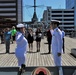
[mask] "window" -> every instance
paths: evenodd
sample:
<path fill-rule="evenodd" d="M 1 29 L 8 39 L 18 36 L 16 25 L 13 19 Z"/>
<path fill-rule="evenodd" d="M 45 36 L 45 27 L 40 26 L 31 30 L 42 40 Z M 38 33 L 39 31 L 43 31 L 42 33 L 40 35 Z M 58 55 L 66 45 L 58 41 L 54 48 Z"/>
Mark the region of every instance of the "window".
<path fill-rule="evenodd" d="M 50 17 L 48 17 L 48 20 L 50 20 Z"/>

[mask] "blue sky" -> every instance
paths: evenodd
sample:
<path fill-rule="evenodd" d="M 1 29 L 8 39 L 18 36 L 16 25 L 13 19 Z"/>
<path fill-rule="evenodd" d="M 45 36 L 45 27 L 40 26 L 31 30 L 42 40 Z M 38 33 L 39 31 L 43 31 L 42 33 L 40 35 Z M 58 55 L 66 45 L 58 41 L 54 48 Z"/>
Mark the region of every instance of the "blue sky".
<path fill-rule="evenodd" d="M 42 7 L 36 9 L 37 13 L 37 16 L 39 20 L 42 18 L 43 13 L 44 9 L 45 11 L 47 6 L 51 6 L 53 10 L 54 9 L 65 9 L 66 8 L 65 1 L 66 0 L 36 0 L 36 5 L 39 6 L 37 5 L 42 5 Z M 28 5 L 33 6 L 34 4 L 34 0 L 23 0 L 23 21 L 31 21 L 32 15 L 33 17 L 33 11 L 34 13 L 33 8 L 29 7 L 31 8 L 28 8 Z"/>

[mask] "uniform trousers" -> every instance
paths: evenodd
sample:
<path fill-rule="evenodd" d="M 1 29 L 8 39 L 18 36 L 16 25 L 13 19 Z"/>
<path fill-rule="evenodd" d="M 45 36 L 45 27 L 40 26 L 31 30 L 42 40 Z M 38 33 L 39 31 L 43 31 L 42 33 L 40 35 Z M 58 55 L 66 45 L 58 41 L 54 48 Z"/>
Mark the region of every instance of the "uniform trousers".
<path fill-rule="evenodd" d="M 55 66 L 61 66 L 62 65 L 61 62 L 61 56 L 59 56 L 56 54 L 53 55 Z"/>
<path fill-rule="evenodd" d="M 26 55 L 26 54 L 23 56 L 16 55 L 16 56 L 18 60 L 18 66 L 22 66 L 20 65 L 25 64 L 26 58 L 25 59 Z"/>
<path fill-rule="evenodd" d="M 50 54 L 51 52 L 51 45 L 52 44 L 48 43 L 48 48 Z"/>
<path fill-rule="evenodd" d="M 65 53 L 64 41 L 64 37 L 63 40 L 63 53 Z"/>

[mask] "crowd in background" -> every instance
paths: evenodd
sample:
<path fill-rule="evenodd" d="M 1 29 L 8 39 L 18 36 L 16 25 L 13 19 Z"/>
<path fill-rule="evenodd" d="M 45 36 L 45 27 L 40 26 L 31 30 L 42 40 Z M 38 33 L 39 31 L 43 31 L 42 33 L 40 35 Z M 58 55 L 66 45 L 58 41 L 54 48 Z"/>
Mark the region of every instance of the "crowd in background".
<path fill-rule="evenodd" d="M 26 60 L 27 46 L 29 47 L 29 51 L 30 53 L 33 49 L 33 41 L 35 40 L 36 41 L 36 45 L 37 51 L 35 52 L 40 52 L 41 40 L 42 36 L 42 32 L 40 28 L 37 28 L 36 33 L 35 31 L 34 33 L 32 28 L 27 29 L 29 30 L 27 32 L 24 26 L 24 24 L 18 24 L 17 26 L 18 30 L 15 30 L 17 29 L 13 26 L 11 29 L 7 28 L 3 29 L 0 33 L 1 39 L 1 44 L 5 43 L 6 51 L 6 53 L 9 53 L 10 51 L 10 41 L 11 41 L 13 45 L 14 41 L 16 41 L 17 47 L 16 45 L 15 54 L 18 60 L 18 66 L 24 65 Z M 49 55 L 51 52 L 51 48 L 52 50 L 52 51 L 54 62 L 56 66 L 61 66 L 62 65 L 61 60 L 62 48 L 62 46 L 64 50 L 64 44 L 63 46 L 64 40 L 64 38 L 65 34 L 63 30 L 62 32 L 62 30 L 58 28 L 60 22 L 55 20 L 52 20 L 54 21 L 50 21 L 52 22 L 49 28 L 51 29 L 48 29 L 47 34 L 48 47 L 48 51 Z M 37 38 L 34 38 L 35 37 Z M 52 45 L 52 48 L 51 47 Z"/>
<path fill-rule="evenodd" d="M 37 52 L 41 51 L 40 50 L 40 45 L 42 34 L 42 32 L 40 28 L 36 28 L 38 29 L 34 32 L 32 28 L 28 28 L 28 30 L 25 30 L 24 35 L 25 37 L 28 41 L 29 52 L 31 52 L 33 49 L 33 42 L 36 41 Z M 6 28 L 1 30 L 0 33 L 1 44 L 5 44 L 6 48 L 6 53 L 9 53 L 10 48 L 10 44 L 13 44 L 15 41 L 15 34 L 17 31 L 17 30 L 14 25 L 12 28 Z"/>
<path fill-rule="evenodd" d="M 42 38 L 42 32 L 40 28 L 37 28 L 36 31 L 33 31 L 33 29 L 32 28 L 28 28 L 28 30 L 25 30 L 25 32 L 24 35 L 26 39 L 28 40 L 28 47 L 29 47 L 29 52 L 32 52 L 33 49 L 33 42 L 36 41 L 36 48 L 37 48 L 37 52 L 39 52 L 40 51 L 40 46 L 41 46 L 41 38 Z M 12 43 L 13 45 L 14 41 L 15 41 L 15 34 L 17 32 L 17 29 L 15 28 L 15 26 L 13 26 L 12 28 L 5 28 L 5 29 L 3 29 L 0 31 L 1 44 L 4 44 L 5 43 L 8 47 L 6 47 L 6 53 L 9 53 L 9 51 L 7 51 L 8 49 L 10 49 L 10 43 Z M 48 28 L 45 34 L 47 38 L 47 42 L 48 42 L 48 53 L 50 54 L 51 53 L 51 40 L 52 40 L 52 35 L 50 34 L 50 30 L 53 28 L 49 27 L 49 29 Z M 8 34 L 5 33 L 8 32 Z M 6 42 L 8 42 L 6 43 Z M 63 48 L 64 48 L 64 47 Z M 63 50 L 64 50 L 64 49 Z"/>

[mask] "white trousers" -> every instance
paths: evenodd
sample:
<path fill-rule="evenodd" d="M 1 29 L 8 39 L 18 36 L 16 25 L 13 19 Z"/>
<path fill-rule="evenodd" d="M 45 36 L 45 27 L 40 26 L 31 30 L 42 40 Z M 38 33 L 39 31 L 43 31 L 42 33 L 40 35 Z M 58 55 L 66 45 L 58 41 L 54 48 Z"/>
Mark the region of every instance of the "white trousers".
<path fill-rule="evenodd" d="M 58 54 L 53 54 L 53 55 L 55 66 L 61 66 L 62 65 L 61 62 L 61 56 L 56 55 Z"/>
<path fill-rule="evenodd" d="M 18 60 L 18 66 L 20 66 L 20 68 L 22 64 L 25 64 L 26 59 L 26 55 L 22 56 L 16 56 Z"/>

